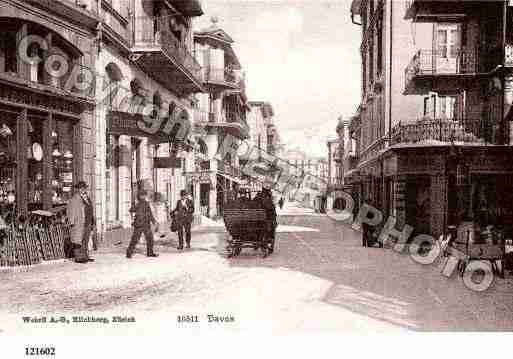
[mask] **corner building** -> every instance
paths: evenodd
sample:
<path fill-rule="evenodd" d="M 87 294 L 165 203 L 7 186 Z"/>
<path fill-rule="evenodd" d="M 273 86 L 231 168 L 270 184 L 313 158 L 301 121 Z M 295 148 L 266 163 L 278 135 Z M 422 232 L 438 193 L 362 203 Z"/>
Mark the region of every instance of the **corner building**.
<path fill-rule="evenodd" d="M 356 156 L 352 160 L 344 179 L 360 193 L 359 203 L 365 201 L 382 210 L 386 216 L 391 215 L 397 216 L 398 228 L 408 224 L 414 227 L 414 234 L 426 233 L 438 237 L 451 225 L 459 226 L 463 221 L 501 228 L 505 236 L 510 236 L 513 211 L 511 192 L 513 169 L 511 158 L 512 51 L 513 40 L 511 33 L 512 9 L 508 2 L 500 1 L 356 0 L 352 2 L 351 15 L 353 22 L 362 27 L 362 41 L 360 49 L 362 64 L 361 85 L 361 101 L 350 125 L 351 138 L 355 141 Z"/>

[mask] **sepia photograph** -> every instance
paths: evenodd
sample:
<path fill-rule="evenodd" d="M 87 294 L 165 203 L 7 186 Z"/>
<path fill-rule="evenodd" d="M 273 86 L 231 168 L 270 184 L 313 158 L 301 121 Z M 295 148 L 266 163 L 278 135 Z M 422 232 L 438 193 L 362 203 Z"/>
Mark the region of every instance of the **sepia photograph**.
<path fill-rule="evenodd" d="M 454 335 L 494 334 L 496 339 L 513 331 L 513 0 L 0 0 L 0 345 L 14 348 L 10 357 L 169 357 L 139 348 L 191 347 L 188 356 L 196 357 L 194 350 L 223 347 L 216 339 L 195 340 L 196 335 L 249 336 L 248 344 L 274 356 L 294 355 L 267 349 L 267 339 L 301 352 L 300 345 L 335 336 L 358 354 L 383 355 L 388 339 L 372 339 L 383 334 L 392 340 L 413 337 L 412 351 L 434 337 L 442 341 Z M 121 353 L 102 350 L 117 336 Z M 464 345 L 480 352 L 487 344 L 475 348 L 470 335 Z M 127 345 L 134 337 L 141 338 L 137 349 Z M 320 350 L 307 355 L 325 357 Z"/>

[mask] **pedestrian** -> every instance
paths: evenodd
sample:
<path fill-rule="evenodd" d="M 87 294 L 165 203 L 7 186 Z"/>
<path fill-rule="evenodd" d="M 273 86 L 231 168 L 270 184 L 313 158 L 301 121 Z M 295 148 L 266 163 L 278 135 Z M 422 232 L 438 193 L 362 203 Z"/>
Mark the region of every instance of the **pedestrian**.
<path fill-rule="evenodd" d="M 80 248 L 74 250 L 75 261 L 79 263 L 85 263 L 94 261 L 94 259 L 90 258 L 88 249 L 90 237 L 95 225 L 94 211 L 92 202 L 88 195 L 87 191 L 88 185 L 83 181 L 79 181 L 75 186 L 75 193 L 68 203 L 67 208 L 67 216 L 69 221 L 72 226 L 71 231 L 71 241 L 76 245 L 80 244 Z"/>
<path fill-rule="evenodd" d="M 158 257 L 158 254 L 154 253 L 154 240 L 151 225 L 156 225 L 156 221 L 148 201 L 148 195 L 145 189 L 138 192 L 138 201 L 136 205 L 130 208 L 130 212 L 134 214 L 133 227 L 133 233 L 126 254 L 126 258 L 131 258 L 135 248 L 142 234 L 144 233 L 146 242 L 147 256 L 150 257 Z"/>
<path fill-rule="evenodd" d="M 276 209 L 272 197 L 272 193 L 269 187 L 265 186 L 255 197 L 254 201 L 259 204 L 260 208 L 264 209 L 266 213 L 266 219 L 267 229 L 266 233 L 269 240 L 271 240 L 270 253 L 272 253 L 274 249 L 275 234 L 277 226 L 277 218 Z"/>
<path fill-rule="evenodd" d="M 280 210 L 284 209 L 283 208 L 284 202 L 284 198 L 282 197 L 280 197 L 279 204 Z"/>
<path fill-rule="evenodd" d="M 174 213 L 176 222 L 178 226 L 177 233 L 178 231 L 179 244 L 177 248 L 179 250 L 183 250 L 183 237 L 185 233 L 186 248 L 190 248 L 191 236 L 191 227 L 193 219 L 194 208 L 194 204 L 192 200 L 188 198 L 186 190 L 181 190 L 180 195 L 181 199 L 177 201 L 176 207 Z"/>

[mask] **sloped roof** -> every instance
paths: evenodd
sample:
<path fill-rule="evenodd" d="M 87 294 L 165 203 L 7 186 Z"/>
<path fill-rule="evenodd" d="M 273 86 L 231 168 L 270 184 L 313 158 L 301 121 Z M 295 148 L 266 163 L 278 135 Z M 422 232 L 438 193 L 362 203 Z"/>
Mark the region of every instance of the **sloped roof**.
<path fill-rule="evenodd" d="M 225 31 L 215 24 L 213 24 L 208 27 L 202 30 L 195 32 L 194 36 L 199 38 L 200 37 L 208 37 L 227 43 L 233 43 L 234 41 Z"/>

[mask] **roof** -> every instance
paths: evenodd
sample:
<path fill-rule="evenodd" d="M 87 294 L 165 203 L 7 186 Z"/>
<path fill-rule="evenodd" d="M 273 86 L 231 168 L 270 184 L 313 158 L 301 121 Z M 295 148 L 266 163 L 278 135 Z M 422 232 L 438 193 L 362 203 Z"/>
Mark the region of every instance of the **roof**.
<path fill-rule="evenodd" d="M 216 24 L 213 24 L 207 28 L 203 30 L 198 31 L 194 33 L 194 36 L 198 38 L 207 37 L 218 40 L 218 41 L 230 44 L 234 42 L 234 41 L 223 29 L 219 28 Z"/>
<path fill-rule="evenodd" d="M 208 27 L 202 30 L 195 32 L 194 35 L 195 40 L 203 39 L 207 39 L 213 41 L 224 48 L 226 54 L 239 69 L 242 67 L 237 56 L 231 45 L 234 41 L 226 32 L 217 25 L 217 20 L 213 19 L 213 23 Z"/>

